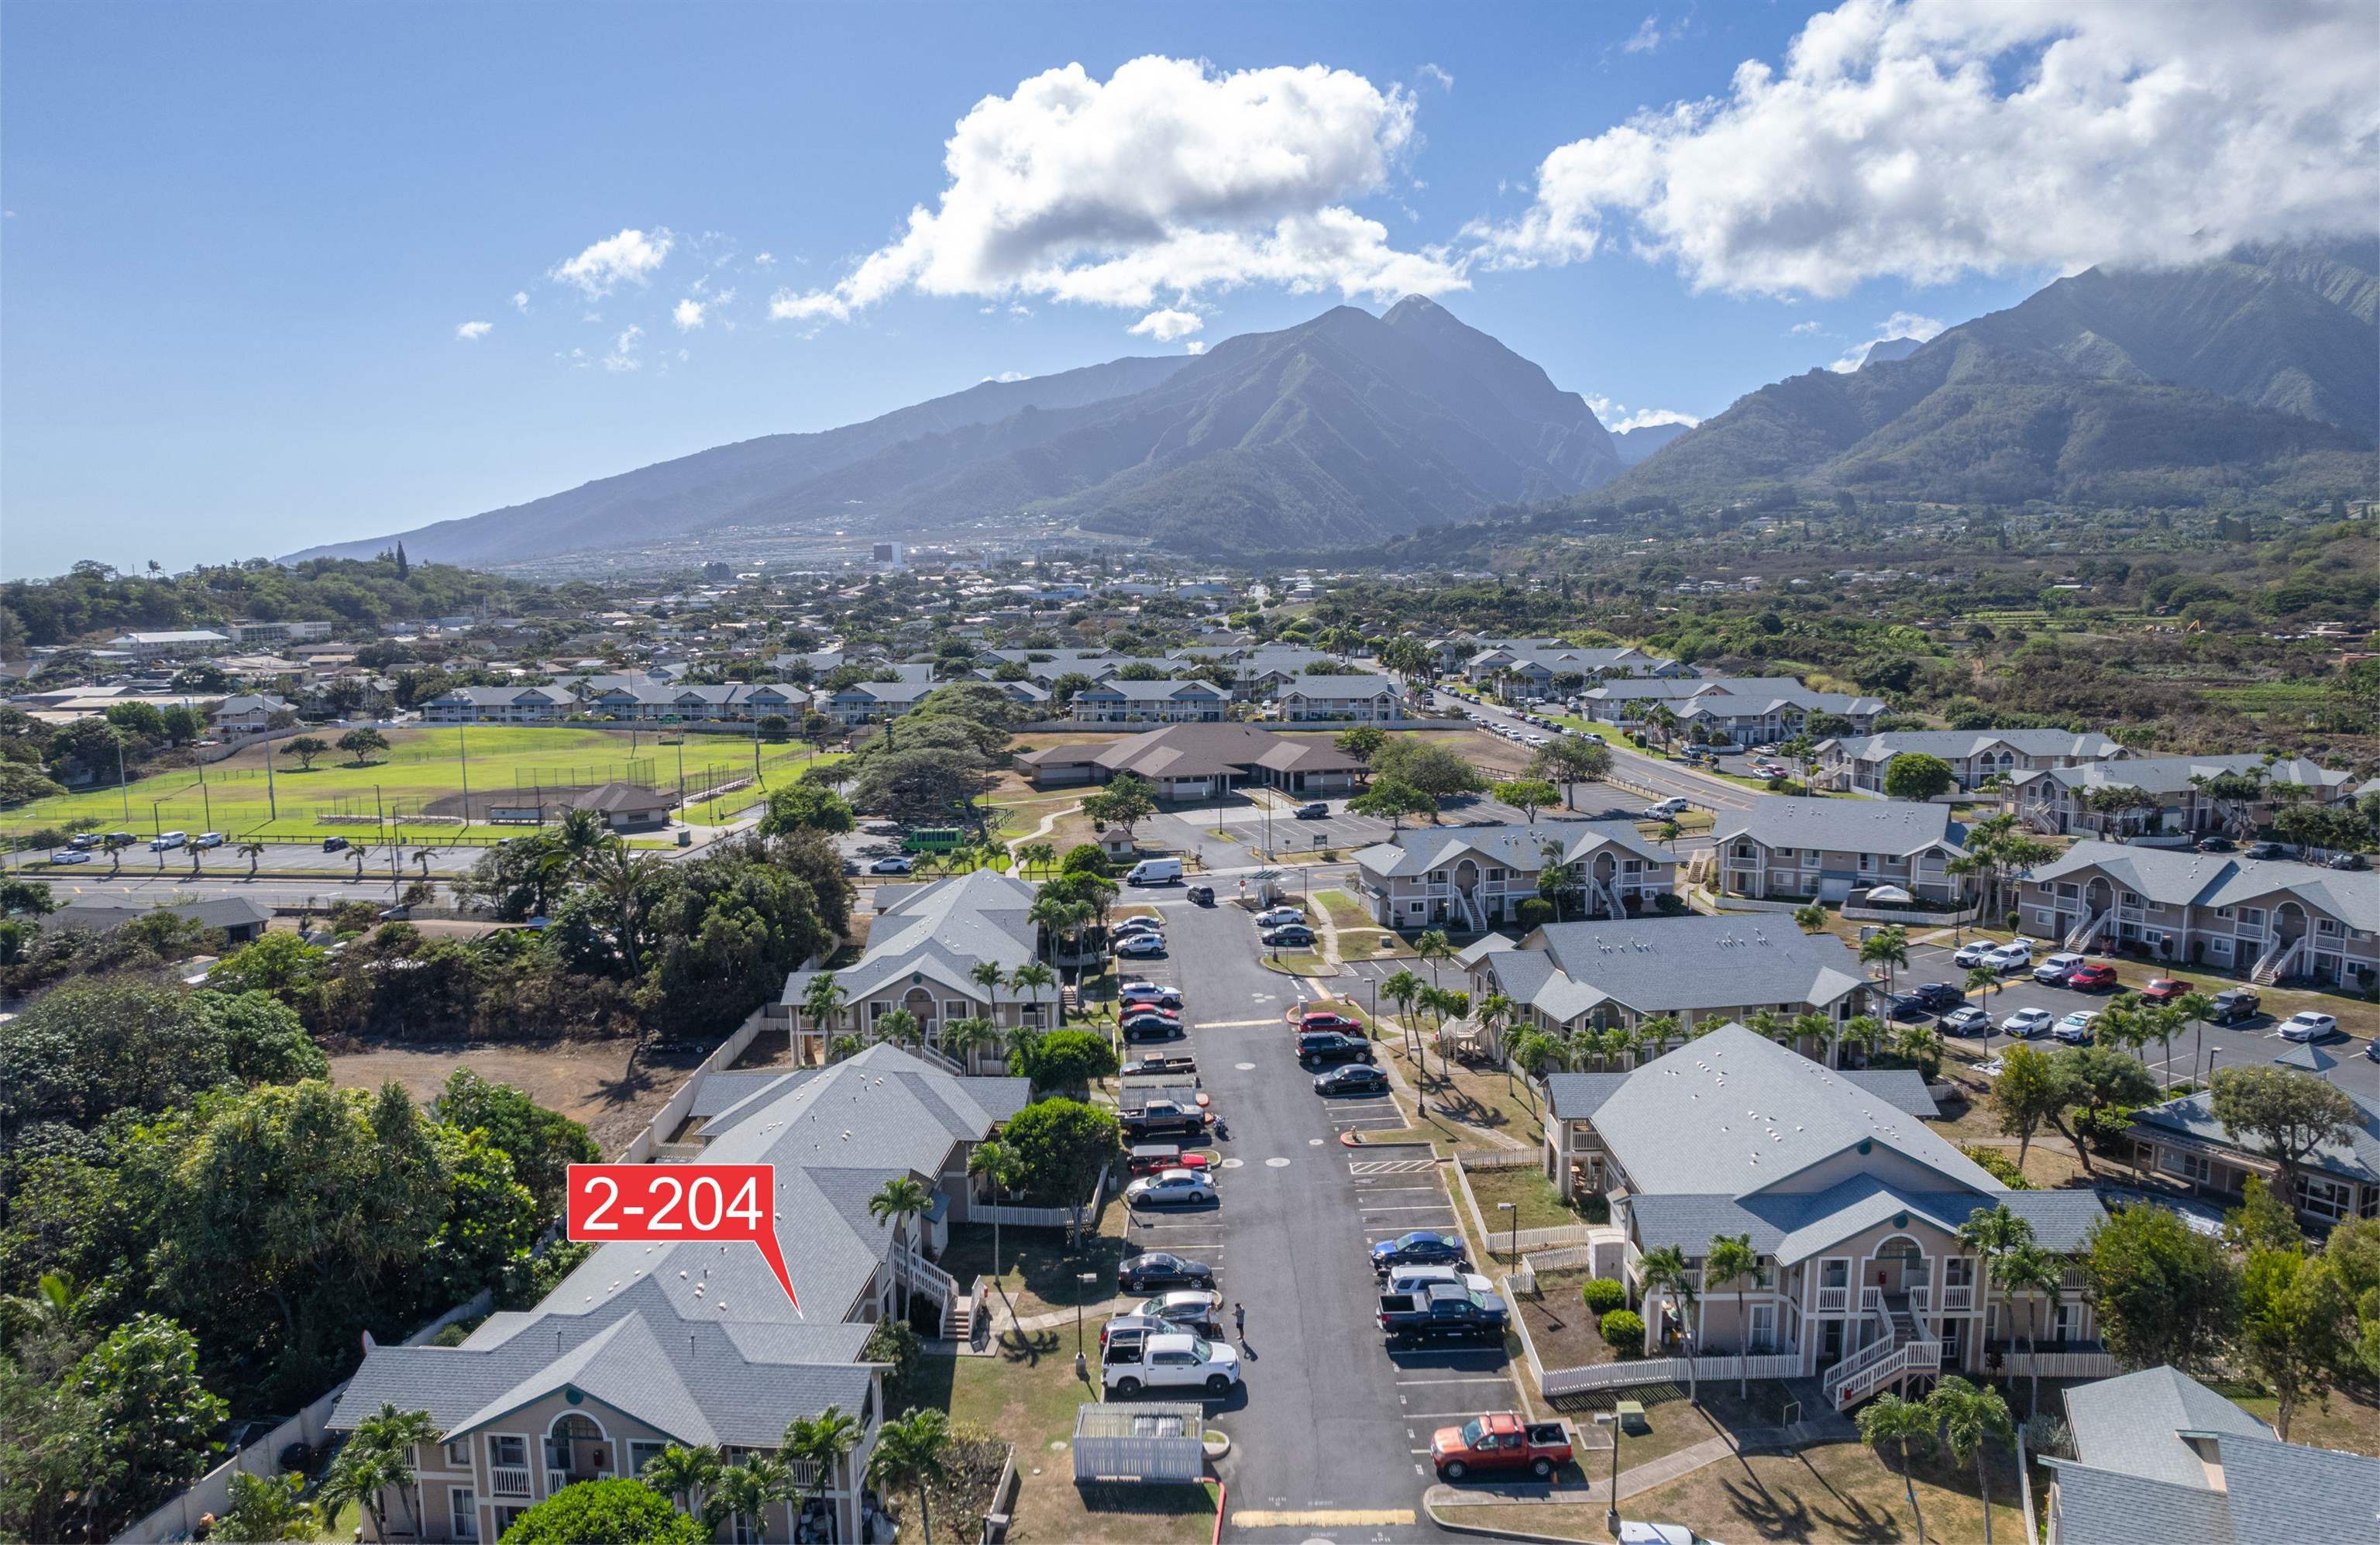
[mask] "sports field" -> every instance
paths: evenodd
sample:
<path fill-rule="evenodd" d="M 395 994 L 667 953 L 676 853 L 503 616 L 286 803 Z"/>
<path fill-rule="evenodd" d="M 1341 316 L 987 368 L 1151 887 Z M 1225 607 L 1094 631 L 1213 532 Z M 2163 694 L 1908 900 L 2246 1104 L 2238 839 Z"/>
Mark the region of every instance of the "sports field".
<path fill-rule="evenodd" d="M 473 725 L 385 729 L 391 747 L 362 766 L 336 748 L 316 757 L 311 770 L 301 771 L 296 757 L 280 754 L 286 743 L 252 747 L 204 769 L 176 769 L 136 780 L 125 788 L 105 787 L 39 800 L 0 814 L 0 833 L 17 835 L 86 819 L 146 838 L 158 831 L 224 831 L 230 840 L 302 841 L 334 834 L 431 846 L 458 843 L 481 844 L 519 833 L 519 826 L 419 819 L 436 804 L 468 790 L 476 802 L 493 793 L 584 787 L 619 779 L 674 791 L 681 779 L 690 795 L 754 774 L 753 743 L 724 736 L 685 736 L 682 744 L 662 744 L 656 733 L 574 726 Z M 812 757 L 801 745 L 764 745 L 759 758 L 763 786 L 795 776 Z M 689 815 L 699 823 L 720 823 L 762 796 L 747 786 L 697 804 Z M 334 727 L 317 737 L 335 742 Z"/>

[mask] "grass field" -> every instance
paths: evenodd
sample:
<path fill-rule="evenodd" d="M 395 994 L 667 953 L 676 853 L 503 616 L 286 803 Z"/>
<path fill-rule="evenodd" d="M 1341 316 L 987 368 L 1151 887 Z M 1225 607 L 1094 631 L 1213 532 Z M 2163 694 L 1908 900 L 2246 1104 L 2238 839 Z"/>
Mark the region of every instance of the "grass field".
<path fill-rule="evenodd" d="M 36 801 L 0 816 L 0 833 L 20 834 L 85 818 L 145 836 L 158 830 L 223 831 L 233 839 L 310 839 L 333 832 L 370 839 L 381 813 L 393 819 L 377 832 L 402 843 L 432 845 L 517 834 L 516 827 L 412 821 L 427 804 L 468 788 L 479 794 L 540 785 L 593 785 L 619 778 L 674 788 L 682 761 L 688 788 L 702 787 L 750 773 L 751 745 L 730 737 L 687 736 L 683 745 L 660 745 L 654 734 L 569 726 L 472 726 L 387 729 L 391 748 L 361 767 L 335 749 L 318 757 L 307 772 L 277 746 L 259 745 L 203 769 L 176 769 L 136 780 L 127 787 L 94 789 Z M 809 757 L 807 747 L 765 748 L 763 779 L 795 776 Z M 740 809 L 758 797 L 748 789 L 710 803 Z"/>

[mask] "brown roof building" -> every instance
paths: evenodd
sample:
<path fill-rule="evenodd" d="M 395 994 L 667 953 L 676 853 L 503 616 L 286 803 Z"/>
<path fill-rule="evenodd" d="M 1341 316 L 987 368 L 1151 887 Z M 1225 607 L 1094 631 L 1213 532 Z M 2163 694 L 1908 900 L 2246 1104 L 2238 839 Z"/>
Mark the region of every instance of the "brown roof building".
<path fill-rule="evenodd" d="M 1015 765 L 1039 786 L 1107 782 L 1121 772 L 1130 772 L 1150 783 L 1160 798 L 1178 799 L 1208 797 L 1253 784 L 1298 794 L 1343 793 L 1354 787 L 1366 764 L 1341 751 L 1324 736 L 1277 734 L 1239 724 L 1183 724 L 1103 743 L 1056 746 L 1015 754 Z"/>

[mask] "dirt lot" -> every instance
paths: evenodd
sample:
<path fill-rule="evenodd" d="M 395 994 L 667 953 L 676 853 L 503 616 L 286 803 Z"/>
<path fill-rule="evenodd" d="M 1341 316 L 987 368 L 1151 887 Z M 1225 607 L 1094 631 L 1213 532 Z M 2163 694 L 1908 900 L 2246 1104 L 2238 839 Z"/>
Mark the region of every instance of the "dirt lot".
<path fill-rule="evenodd" d="M 639 1058 L 633 1077 L 626 1076 L 631 1042 L 623 1041 L 569 1042 L 536 1047 L 380 1044 L 331 1057 L 332 1079 L 338 1086 L 374 1089 L 394 1078 L 421 1101 L 434 1097 L 455 1067 L 468 1065 L 482 1077 L 519 1088 L 536 1102 L 586 1124 L 607 1156 L 618 1152 L 641 1131 L 699 1060 L 696 1054 Z"/>

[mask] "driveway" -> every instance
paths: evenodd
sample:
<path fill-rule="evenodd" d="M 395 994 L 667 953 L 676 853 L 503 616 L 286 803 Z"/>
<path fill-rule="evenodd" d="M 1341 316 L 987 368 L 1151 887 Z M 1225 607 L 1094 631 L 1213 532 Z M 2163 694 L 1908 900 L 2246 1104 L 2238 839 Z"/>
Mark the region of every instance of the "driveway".
<path fill-rule="evenodd" d="M 1196 908 L 1173 893 L 1137 892 L 1135 901 L 1155 901 L 1168 926 L 1170 958 L 1144 964 L 1147 977 L 1184 986 L 1188 1042 L 1228 1137 L 1220 1139 L 1221 1204 L 1214 1211 L 1135 1218 L 1129 1229 L 1134 1245 L 1213 1259 L 1226 1297 L 1246 1307 L 1245 1404 L 1220 1419 L 1233 1439 L 1226 1537 L 1264 1540 L 1442 1539 L 1423 1510 L 1428 1430 L 1448 1417 L 1508 1406 L 1515 1401 L 1501 1351 L 1390 1358 L 1374 1325 L 1378 1296 L 1366 1254 L 1370 1242 L 1415 1228 L 1451 1226 L 1455 1213 L 1427 1150 L 1348 1150 L 1337 1140 L 1342 1131 L 1402 1125 L 1384 1101 L 1324 1101 L 1295 1062 L 1284 1016 L 1290 1004 L 1317 995 L 1311 984 L 1261 967 L 1250 915 L 1234 905 Z"/>

